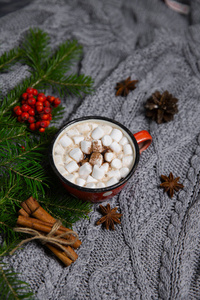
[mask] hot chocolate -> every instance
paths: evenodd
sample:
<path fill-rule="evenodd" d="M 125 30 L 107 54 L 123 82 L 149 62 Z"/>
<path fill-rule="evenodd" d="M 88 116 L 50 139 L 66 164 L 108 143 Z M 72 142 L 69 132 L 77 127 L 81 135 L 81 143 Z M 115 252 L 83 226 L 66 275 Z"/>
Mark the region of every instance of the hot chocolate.
<path fill-rule="evenodd" d="M 81 121 L 67 127 L 60 134 L 55 141 L 53 149 L 53 159 L 56 167 L 60 174 L 69 181 L 79 186 L 87 188 L 104 188 L 115 184 L 128 175 L 135 161 L 135 149 L 133 143 L 127 133 L 122 128 L 111 122 L 107 121 L 91 119 L 86 121 Z"/>

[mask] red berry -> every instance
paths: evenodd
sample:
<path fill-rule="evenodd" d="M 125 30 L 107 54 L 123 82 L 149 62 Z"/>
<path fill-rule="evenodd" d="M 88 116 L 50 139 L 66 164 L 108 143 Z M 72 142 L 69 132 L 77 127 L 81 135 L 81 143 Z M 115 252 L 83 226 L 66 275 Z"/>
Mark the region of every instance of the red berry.
<path fill-rule="evenodd" d="M 43 103 L 41 101 L 37 101 L 36 104 L 36 106 L 43 106 Z"/>
<path fill-rule="evenodd" d="M 33 89 L 33 94 L 35 97 L 38 93 L 37 89 Z"/>
<path fill-rule="evenodd" d="M 52 119 L 52 115 L 50 113 L 49 115 L 49 121 L 53 120 Z"/>
<path fill-rule="evenodd" d="M 35 123 L 31 123 L 29 126 L 29 128 L 33 131 L 37 130 L 36 129 L 36 124 Z"/>
<path fill-rule="evenodd" d="M 26 100 L 27 100 L 28 96 L 28 93 L 23 93 L 22 96 L 23 99 Z"/>
<path fill-rule="evenodd" d="M 41 128 L 40 127 L 39 132 L 43 133 L 45 130 L 45 128 Z"/>
<path fill-rule="evenodd" d="M 49 114 L 41 114 L 40 117 L 42 120 L 48 120 L 49 118 Z"/>
<path fill-rule="evenodd" d="M 23 146 L 21 146 L 22 151 L 25 151 L 25 147 Z"/>
<path fill-rule="evenodd" d="M 61 100 L 59 98 L 55 98 L 53 102 L 53 106 L 56 107 L 61 103 Z"/>
<path fill-rule="evenodd" d="M 20 106 L 16 106 L 16 108 L 15 106 L 13 110 L 17 116 L 20 116 L 22 114 L 22 110 L 21 110 Z"/>
<path fill-rule="evenodd" d="M 21 103 L 22 104 L 26 104 L 26 100 L 22 100 Z"/>
<path fill-rule="evenodd" d="M 28 120 L 29 116 L 30 115 L 26 112 L 23 112 L 21 115 L 22 120 L 24 121 Z"/>
<path fill-rule="evenodd" d="M 44 93 L 42 93 L 42 92 L 37 95 L 39 96 L 45 96 L 46 97 Z"/>
<path fill-rule="evenodd" d="M 17 118 L 18 122 L 23 122 L 21 123 L 25 122 L 23 121 L 21 116 L 18 116 Z"/>
<path fill-rule="evenodd" d="M 30 123 L 34 123 L 35 122 L 35 118 L 33 116 L 29 116 L 28 121 Z"/>
<path fill-rule="evenodd" d="M 46 100 L 45 102 L 44 100 L 44 106 L 46 107 L 50 107 L 50 102 Z"/>
<path fill-rule="evenodd" d="M 42 102 L 46 100 L 46 99 L 45 95 L 42 95 L 38 94 L 37 99 L 37 100 Z"/>
<path fill-rule="evenodd" d="M 30 109 L 32 108 L 28 105 L 27 104 L 23 104 L 21 108 L 22 111 L 25 112 L 26 112 Z"/>
<path fill-rule="evenodd" d="M 47 128 L 50 124 L 50 121 L 48 120 L 46 120 Z"/>
<path fill-rule="evenodd" d="M 44 113 L 49 114 L 51 112 L 51 108 L 49 107 L 44 107 Z"/>
<path fill-rule="evenodd" d="M 40 121 L 39 121 L 35 123 L 36 129 L 39 129 L 40 127 Z"/>
<path fill-rule="evenodd" d="M 27 100 L 27 104 L 31 106 L 34 106 L 36 102 L 36 99 L 32 97 Z"/>
<path fill-rule="evenodd" d="M 47 96 L 47 100 L 51 103 L 54 101 L 55 97 L 53 96 Z"/>
<path fill-rule="evenodd" d="M 28 99 L 31 98 L 35 97 L 34 96 L 32 93 L 30 94 L 28 94 Z"/>
<path fill-rule="evenodd" d="M 39 113 L 43 111 L 43 106 L 41 105 L 37 105 L 36 108 L 37 112 L 39 112 Z"/>
<path fill-rule="evenodd" d="M 47 127 L 47 122 L 45 121 L 41 121 L 40 124 L 40 126 L 44 128 Z"/>
<path fill-rule="evenodd" d="M 28 87 L 26 91 L 28 94 L 32 94 L 34 89 L 32 87 Z"/>
<path fill-rule="evenodd" d="M 35 114 L 35 110 L 31 108 L 28 112 L 30 116 L 34 116 Z"/>

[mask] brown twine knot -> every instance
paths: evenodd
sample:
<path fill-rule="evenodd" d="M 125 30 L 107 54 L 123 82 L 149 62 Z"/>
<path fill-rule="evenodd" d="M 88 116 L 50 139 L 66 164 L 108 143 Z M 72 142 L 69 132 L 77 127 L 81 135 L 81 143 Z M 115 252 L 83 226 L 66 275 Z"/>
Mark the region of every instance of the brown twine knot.
<path fill-rule="evenodd" d="M 29 228 L 19 227 L 15 227 L 13 230 L 17 232 L 27 233 L 33 236 L 22 241 L 10 252 L 10 256 L 11 255 L 20 247 L 24 244 L 30 241 L 35 240 L 40 240 L 43 244 L 50 243 L 55 245 L 61 249 L 68 255 L 70 255 L 70 252 L 66 249 L 68 248 L 61 246 L 63 245 L 68 246 L 74 244 L 78 239 L 78 234 L 72 230 L 68 231 L 56 236 L 53 236 L 54 234 L 59 228 L 62 224 L 59 220 L 57 220 L 52 227 L 51 231 L 46 235 L 39 232 L 39 231 Z M 63 238 L 71 234 L 75 235 L 75 239 L 72 241 L 66 241 L 61 238 Z"/>

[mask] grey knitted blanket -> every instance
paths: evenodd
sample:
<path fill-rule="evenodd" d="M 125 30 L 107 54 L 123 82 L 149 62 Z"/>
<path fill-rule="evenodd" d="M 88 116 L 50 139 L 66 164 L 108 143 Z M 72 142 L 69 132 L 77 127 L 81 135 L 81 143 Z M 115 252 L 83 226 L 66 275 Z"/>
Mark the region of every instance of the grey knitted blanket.
<path fill-rule="evenodd" d="M 171 10 L 161 0 L 142 0 L 134 1 L 107 0 L 41 1 L 37 0 L 23 9 L 0 19 L 0 41 L 2 53 L 18 44 L 29 27 L 39 26 L 50 34 L 53 46 L 67 39 L 76 38 L 84 48 L 84 54 L 81 64 L 80 71 L 93 77 L 95 81 L 96 93 L 81 100 L 65 98 L 66 112 L 62 124 L 68 120 L 86 115 L 97 115 L 112 118 L 120 122 L 130 129 L 133 133 L 144 129 L 149 131 L 153 138 L 153 143 L 142 155 L 136 172 L 123 191 L 108 202 L 113 206 L 117 206 L 123 215 L 122 224 L 116 225 L 116 231 L 108 231 L 94 224 L 101 216 L 98 210 L 98 205 L 94 205 L 89 220 L 82 220 L 74 225 L 74 230 L 78 232 L 82 245 L 78 251 L 79 259 L 68 268 L 64 268 L 52 255 L 36 242 L 31 242 L 11 256 L 4 259 L 17 271 L 21 273 L 22 279 L 28 282 L 39 300 L 125 299 L 200 299 L 200 201 L 199 194 L 200 153 L 200 1 L 191 1 L 190 16 L 183 16 Z M 178 105 L 179 111 L 171 122 L 159 125 L 145 117 L 144 103 L 155 90 L 163 91 L 167 90 L 179 99 Z M 175 194 L 171 200 L 159 187 L 161 174 L 168 175 L 171 171 L 175 177 L 180 176 L 184 189 Z M 27 74 L 27 68 L 17 66 L 13 71 L 0 76 L 0 88 L 4 93 L 23 79 Z M 125 98 L 115 96 L 115 83 L 128 77 L 139 80 L 136 89 Z"/>

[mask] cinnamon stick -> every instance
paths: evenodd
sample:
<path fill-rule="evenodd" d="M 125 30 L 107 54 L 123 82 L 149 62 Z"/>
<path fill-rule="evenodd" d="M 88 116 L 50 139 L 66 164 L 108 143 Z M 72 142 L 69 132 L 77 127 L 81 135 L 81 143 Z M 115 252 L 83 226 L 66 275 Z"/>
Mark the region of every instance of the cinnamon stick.
<path fill-rule="evenodd" d="M 34 217 L 39 220 L 50 223 L 52 226 L 56 221 L 56 219 L 51 216 L 47 211 L 43 209 L 37 201 L 38 200 L 34 199 L 32 196 L 25 201 L 21 203 L 21 205 L 28 214 Z M 83 243 L 78 239 L 72 246 L 76 249 Z M 65 226 L 60 226 L 59 230 L 69 231 L 70 229 L 63 227 Z M 72 234 L 69 239 L 74 240 L 75 238 Z"/>
<path fill-rule="evenodd" d="M 66 256 L 65 253 L 66 252 L 62 252 L 53 246 L 49 244 L 46 244 L 46 245 L 59 259 L 67 266 L 71 265 L 71 264 L 73 261 Z"/>
<path fill-rule="evenodd" d="M 18 214 L 22 216 L 29 217 L 29 215 L 22 207 L 18 212 Z"/>
<path fill-rule="evenodd" d="M 29 228 L 30 228 L 47 233 L 48 233 L 51 231 L 51 227 L 41 224 L 36 219 L 19 215 L 17 221 L 17 225 L 23 226 Z M 69 253 L 69 258 L 73 261 L 75 261 L 78 257 L 77 253 L 69 246 L 64 246 Z M 63 232 L 64 231 L 57 230 L 55 234 L 56 235 L 62 234 Z"/>

